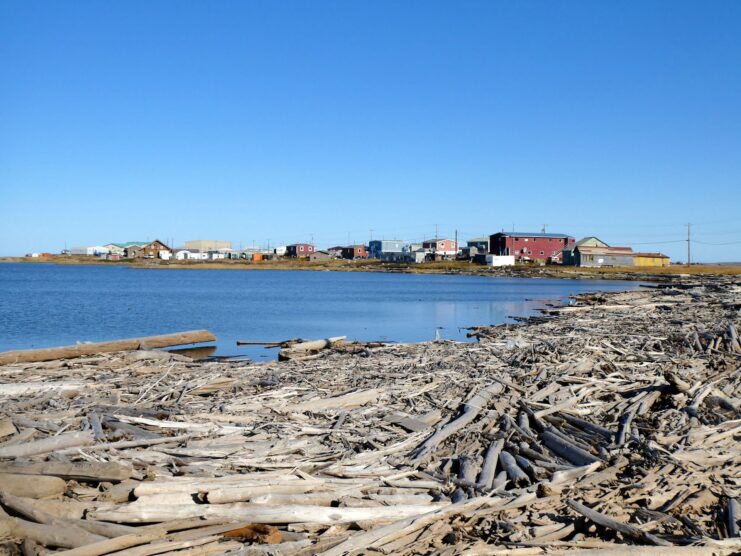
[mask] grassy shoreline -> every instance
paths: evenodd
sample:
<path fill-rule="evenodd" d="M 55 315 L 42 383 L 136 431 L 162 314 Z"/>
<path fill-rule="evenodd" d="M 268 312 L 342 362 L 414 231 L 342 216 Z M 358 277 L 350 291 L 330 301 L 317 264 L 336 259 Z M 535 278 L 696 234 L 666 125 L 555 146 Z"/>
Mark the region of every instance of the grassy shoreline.
<path fill-rule="evenodd" d="M 82 257 L 56 256 L 49 258 L 32 259 L 25 257 L 0 257 L 0 263 L 11 263 L 104 266 L 123 266 L 142 269 L 241 270 L 288 270 L 401 273 L 418 274 L 454 274 L 488 276 L 546 278 L 637 280 L 670 280 L 674 277 L 692 275 L 741 275 L 741 265 L 700 264 L 691 266 L 647 267 L 583 268 L 573 267 L 524 265 L 494 268 L 479 265 L 466 261 L 443 261 L 423 263 L 390 263 L 377 260 L 344 260 L 314 261 L 287 259 L 263 261 L 225 260 L 221 261 L 170 261 L 152 260 L 140 261 L 128 260 L 112 261 Z"/>

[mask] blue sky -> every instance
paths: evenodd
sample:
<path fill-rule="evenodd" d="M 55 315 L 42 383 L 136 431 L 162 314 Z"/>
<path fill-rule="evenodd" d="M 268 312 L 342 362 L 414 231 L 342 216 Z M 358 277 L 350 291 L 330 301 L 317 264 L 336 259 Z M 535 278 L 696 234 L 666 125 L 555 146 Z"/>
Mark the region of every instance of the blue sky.
<path fill-rule="evenodd" d="M 139 239 L 228 239 L 243 245 L 305 241 L 313 237 L 319 246 L 384 237 L 414 240 L 458 230 L 461 238 L 508 229 L 596 235 L 611 243 L 686 257 L 686 222 L 692 222 L 697 260 L 741 260 L 741 2 L 592 2 L 431 2 L 331 1 L 168 2 L 4 1 L 0 10 L 0 255 Z"/>

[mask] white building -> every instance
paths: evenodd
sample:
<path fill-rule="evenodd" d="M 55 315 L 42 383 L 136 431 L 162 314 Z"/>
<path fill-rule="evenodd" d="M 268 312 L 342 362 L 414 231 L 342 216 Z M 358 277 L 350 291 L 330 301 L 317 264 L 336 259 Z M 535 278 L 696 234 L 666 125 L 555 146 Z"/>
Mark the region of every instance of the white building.
<path fill-rule="evenodd" d="M 196 249 L 176 249 L 174 255 L 175 260 L 208 260 L 209 256 L 208 252 L 201 252 Z"/>
<path fill-rule="evenodd" d="M 273 250 L 274 254 L 278 256 L 285 256 L 287 251 L 287 246 L 283 245 L 277 247 Z"/>
<path fill-rule="evenodd" d="M 487 254 L 486 257 L 486 265 L 494 267 L 509 266 L 515 266 L 515 259 L 514 255 L 499 256 L 495 255 Z"/>
<path fill-rule="evenodd" d="M 70 252 L 72 255 L 95 256 L 104 255 L 110 252 L 108 248 L 104 246 L 89 246 L 85 247 L 76 247 L 71 249 Z"/>

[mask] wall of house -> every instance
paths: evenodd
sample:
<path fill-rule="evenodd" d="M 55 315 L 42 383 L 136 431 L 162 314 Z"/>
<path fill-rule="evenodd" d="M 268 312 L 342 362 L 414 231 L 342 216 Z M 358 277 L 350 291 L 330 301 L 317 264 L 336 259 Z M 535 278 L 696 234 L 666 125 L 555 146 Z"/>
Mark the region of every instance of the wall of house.
<path fill-rule="evenodd" d="M 509 255 L 513 255 L 516 260 L 547 260 L 554 256 L 556 260 L 561 261 L 563 254 L 562 252 L 564 248 L 571 246 L 574 242 L 573 238 L 545 238 L 526 236 L 514 236 L 494 235 L 491 239 L 491 254 L 502 256 Z"/>
<path fill-rule="evenodd" d="M 369 242 L 369 255 L 375 258 L 381 258 L 381 253 L 402 253 L 405 242 L 400 240 L 374 240 Z"/>
<path fill-rule="evenodd" d="M 314 246 L 309 244 L 297 244 L 287 246 L 286 256 L 293 257 L 307 257 L 315 251 Z"/>
<path fill-rule="evenodd" d="M 634 266 L 634 257 L 630 254 L 583 254 L 577 249 L 575 252 L 575 257 L 577 266 L 586 267 L 595 267 L 610 266 L 615 267 Z"/>
<path fill-rule="evenodd" d="M 653 267 L 663 267 L 670 266 L 670 258 L 657 257 L 635 256 L 634 259 L 634 263 L 636 266 Z"/>

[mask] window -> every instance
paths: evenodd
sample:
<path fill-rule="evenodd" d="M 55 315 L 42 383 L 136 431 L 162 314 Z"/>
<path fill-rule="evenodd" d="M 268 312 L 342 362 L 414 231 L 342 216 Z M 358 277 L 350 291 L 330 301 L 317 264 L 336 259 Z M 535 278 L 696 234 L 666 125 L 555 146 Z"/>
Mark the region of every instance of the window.
<path fill-rule="evenodd" d="M 544 251 L 542 249 L 540 252 L 540 255 L 544 255 Z"/>

